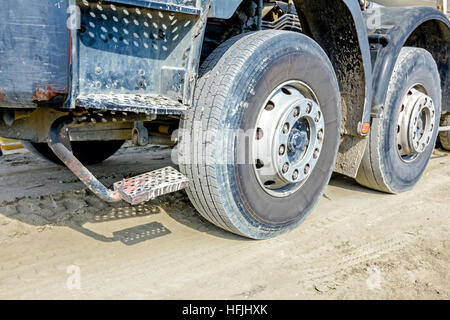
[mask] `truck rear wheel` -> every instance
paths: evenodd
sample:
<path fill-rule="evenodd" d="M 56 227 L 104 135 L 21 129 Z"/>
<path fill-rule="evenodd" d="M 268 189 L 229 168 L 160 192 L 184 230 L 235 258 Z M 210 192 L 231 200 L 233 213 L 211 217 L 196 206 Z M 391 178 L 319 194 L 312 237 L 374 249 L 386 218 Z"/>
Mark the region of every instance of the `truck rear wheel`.
<path fill-rule="evenodd" d="M 440 132 L 439 137 L 440 142 L 443 148 L 446 150 L 450 151 L 450 131 L 442 131 L 444 132 Z M 441 122 L 441 126 L 444 127 L 450 127 L 450 114 L 446 114 L 446 115 L 442 117 Z"/>
<path fill-rule="evenodd" d="M 299 225 L 313 209 L 321 197 L 332 173 L 338 149 L 341 117 L 339 88 L 334 70 L 326 54 L 312 39 L 298 33 L 270 30 L 239 36 L 224 43 L 207 58 L 200 71 L 201 77 L 196 88 L 195 105 L 183 118 L 179 138 L 179 155 L 180 169 L 190 180 L 188 194 L 193 204 L 203 217 L 225 230 L 254 239 L 266 239 L 289 231 Z"/>
<path fill-rule="evenodd" d="M 71 143 L 73 155 L 85 165 L 91 165 L 101 163 L 110 157 L 119 150 L 125 141 L 76 141 Z M 63 164 L 58 157 L 57 157 L 46 143 L 36 143 L 25 141 L 21 141 L 26 148 L 33 153 L 49 161 L 58 164 Z"/>
<path fill-rule="evenodd" d="M 437 66 L 432 56 L 428 51 L 418 48 L 405 47 L 401 50 L 389 86 L 383 116 L 373 119 L 371 132 L 368 139 L 368 144 L 356 180 L 362 185 L 377 190 L 389 193 L 399 193 L 412 189 L 422 176 L 427 166 L 434 148 L 438 134 L 439 118 L 441 107 L 441 95 L 440 78 Z"/>

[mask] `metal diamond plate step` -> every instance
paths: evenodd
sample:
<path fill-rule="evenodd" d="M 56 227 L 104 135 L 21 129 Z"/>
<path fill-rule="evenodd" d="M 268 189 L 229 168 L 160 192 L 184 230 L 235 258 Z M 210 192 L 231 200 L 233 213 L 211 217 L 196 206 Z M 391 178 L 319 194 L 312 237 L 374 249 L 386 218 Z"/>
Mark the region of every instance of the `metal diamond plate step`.
<path fill-rule="evenodd" d="M 119 193 L 122 199 L 133 205 L 152 200 L 159 196 L 181 190 L 187 187 L 188 183 L 188 178 L 170 166 L 160 169 L 118 182 L 114 184 L 114 190 Z"/>
<path fill-rule="evenodd" d="M 181 4 L 176 3 L 182 1 L 175 1 L 159 0 L 154 1 L 150 0 L 107 0 L 110 2 L 129 5 L 138 7 L 142 7 L 151 9 L 181 13 L 196 15 L 200 15 L 202 11 L 193 5 Z M 195 3 L 195 1 L 189 0 L 184 0 L 183 3 Z"/>
<path fill-rule="evenodd" d="M 164 115 L 182 115 L 186 110 L 186 106 L 176 101 L 160 96 L 140 94 L 85 94 L 83 95 L 79 95 L 76 100 L 76 105 L 79 107 L 91 108 L 95 109 L 104 110 L 123 111 L 140 113 Z"/>

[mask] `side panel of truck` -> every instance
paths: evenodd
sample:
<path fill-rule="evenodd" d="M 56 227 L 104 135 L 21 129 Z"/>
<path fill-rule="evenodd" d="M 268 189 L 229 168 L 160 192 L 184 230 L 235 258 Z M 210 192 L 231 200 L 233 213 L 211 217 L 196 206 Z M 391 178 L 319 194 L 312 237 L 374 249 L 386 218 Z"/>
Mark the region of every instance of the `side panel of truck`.
<path fill-rule="evenodd" d="M 68 89 L 69 61 L 69 30 L 66 25 L 67 15 L 67 0 L 42 0 L 38 1 L 22 0 L 0 0 L 0 92 L 0 107 L 13 107 L 18 108 L 37 107 L 33 102 L 44 103 L 56 97 L 62 97 L 58 101 L 63 101 Z"/>

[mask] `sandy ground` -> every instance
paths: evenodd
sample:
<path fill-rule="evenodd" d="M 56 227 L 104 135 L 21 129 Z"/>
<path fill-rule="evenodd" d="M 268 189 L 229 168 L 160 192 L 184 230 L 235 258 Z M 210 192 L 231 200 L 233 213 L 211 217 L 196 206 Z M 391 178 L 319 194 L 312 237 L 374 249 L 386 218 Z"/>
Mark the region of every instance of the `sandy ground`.
<path fill-rule="evenodd" d="M 198 215 L 182 191 L 136 207 L 121 204 L 110 206 L 88 193 L 67 169 L 50 164 L 26 152 L 12 153 L 0 158 L 0 298 L 86 299 L 90 298 L 183 299 L 191 298 L 212 299 L 392 299 L 450 299 L 450 154 L 436 149 L 426 174 L 415 190 L 398 196 L 387 195 L 361 188 L 350 179 L 334 177 L 318 207 L 300 228 L 291 233 L 269 241 L 252 241 L 230 234 L 211 225 Z M 120 179 L 170 164 L 170 150 L 156 147 L 137 149 L 127 147 L 100 166 L 91 167 L 95 174 L 108 184 Z"/>

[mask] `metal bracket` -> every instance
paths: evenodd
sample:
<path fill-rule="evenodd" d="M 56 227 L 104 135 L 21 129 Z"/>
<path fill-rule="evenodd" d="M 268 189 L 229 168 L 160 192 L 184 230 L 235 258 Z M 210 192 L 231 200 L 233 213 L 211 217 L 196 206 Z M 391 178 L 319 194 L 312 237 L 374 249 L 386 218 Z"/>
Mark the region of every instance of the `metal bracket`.
<path fill-rule="evenodd" d="M 103 200 L 107 202 L 117 202 L 124 200 L 134 205 L 153 199 L 161 195 L 180 190 L 187 186 L 188 180 L 186 177 L 174 169 L 169 167 L 144 174 L 140 176 L 122 181 L 115 184 L 115 190 L 113 191 L 104 186 L 73 154 L 64 144 L 60 139 L 61 131 L 64 131 L 65 127 L 75 123 L 73 116 L 65 116 L 56 120 L 52 125 L 50 131 L 48 144 L 58 158 L 96 195 Z"/>
<path fill-rule="evenodd" d="M 141 121 L 137 121 L 136 123 L 135 121 L 135 126 L 132 132 L 132 141 L 134 145 L 139 146 L 144 146 L 148 145 L 149 141 L 149 134 L 147 129 Z"/>

